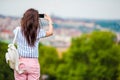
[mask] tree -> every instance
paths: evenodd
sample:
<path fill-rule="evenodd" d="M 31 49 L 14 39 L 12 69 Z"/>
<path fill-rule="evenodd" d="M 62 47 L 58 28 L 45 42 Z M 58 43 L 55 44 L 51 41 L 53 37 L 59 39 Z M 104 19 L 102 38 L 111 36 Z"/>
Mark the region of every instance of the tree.
<path fill-rule="evenodd" d="M 13 69 L 12 71 L 6 62 L 5 59 L 5 53 L 7 52 L 7 48 L 8 44 L 3 42 L 0 42 L 0 79 L 3 80 L 14 80 Z"/>
<path fill-rule="evenodd" d="M 39 46 L 39 59 L 41 70 L 41 74 L 45 74 L 49 76 L 49 80 L 54 80 L 55 78 L 56 73 L 56 69 L 58 64 L 59 59 L 58 58 L 58 54 L 55 48 L 50 46 L 46 46 L 41 44 Z"/>
<path fill-rule="evenodd" d="M 120 49 L 119 45 L 117 45 L 115 41 L 116 39 L 116 37 L 114 33 L 110 32 L 97 31 L 90 34 L 85 34 L 80 37 L 74 38 L 72 40 L 71 45 L 67 52 L 63 54 L 63 63 L 60 64 L 57 70 L 57 80 L 117 80 L 117 79 L 119 75 L 119 67 L 118 67 L 120 64 Z"/>

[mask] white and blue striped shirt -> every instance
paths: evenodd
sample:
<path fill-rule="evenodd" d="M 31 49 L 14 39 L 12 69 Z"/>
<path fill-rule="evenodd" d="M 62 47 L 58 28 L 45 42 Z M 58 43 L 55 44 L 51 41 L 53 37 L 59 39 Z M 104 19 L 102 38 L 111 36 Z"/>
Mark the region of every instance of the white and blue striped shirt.
<path fill-rule="evenodd" d="M 17 36 L 16 40 L 18 52 L 20 57 L 31 58 L 38 58 L 39 54 L 38 56 L 38 46 L 40 39 L 40 38 L 45 37 L 46 33 L 45 30 L 41 29 L 39 31 L 37 35 L 37 39 L 35 43 L 35 46 L 33 47 L 29 46 L 25 38 L 22 34 L 21 29 L 21 27 L 19 27 Z M 17 28 L 15 28 L 13 32 L 14 32 L 15 35 L 17 31 Z"/>

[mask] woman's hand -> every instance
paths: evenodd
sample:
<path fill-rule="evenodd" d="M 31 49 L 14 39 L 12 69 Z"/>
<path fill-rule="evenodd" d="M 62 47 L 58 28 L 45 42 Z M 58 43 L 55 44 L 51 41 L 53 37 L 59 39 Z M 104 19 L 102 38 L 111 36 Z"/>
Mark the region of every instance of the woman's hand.
<path fill-rule="evenodd" d="M 44 14 L 44 18 L 49 21 L 49 24 L 53 24 L 52 21 L 51 17 L 46 14 Z"/>
<path fill-rule="evenodd" d="M 46 13 L 44 16 L 44 17 L 47 21 L 48 19 L 49 25 L 48 24 L 49 28 L 47 32 L 46 30 L 46 37 L 53 35 L 53 27 L 52 23 L 53 25 L 52 20 L 50 17 L 50 15 L 49 17 Z"/>

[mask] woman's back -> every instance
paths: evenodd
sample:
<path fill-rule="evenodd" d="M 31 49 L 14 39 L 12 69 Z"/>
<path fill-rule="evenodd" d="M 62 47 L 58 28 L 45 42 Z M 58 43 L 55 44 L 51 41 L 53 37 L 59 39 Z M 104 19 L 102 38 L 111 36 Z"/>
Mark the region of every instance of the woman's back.
<path fill-rule="evenodd" d="M 22 34 L 21 29 L 21 27 L 19 27 L 18 32 L 17 39 L 16 40 L 19 54 L 21 57 L 34 58 L 38 58 L 39 54 L 38 56 L 38 46 L 40 39 L 40 38 L 45 37 L 46 33 L 45 30 L 41 29 L 37 31 L 37 37 L 35 38 L 37 38 L 34 44 L 34 46 L 30 46 L 27 42 L 25 38 Z M 15 35 L 17 31 L 17 27 L 14 31 L 14 33 Z"/>

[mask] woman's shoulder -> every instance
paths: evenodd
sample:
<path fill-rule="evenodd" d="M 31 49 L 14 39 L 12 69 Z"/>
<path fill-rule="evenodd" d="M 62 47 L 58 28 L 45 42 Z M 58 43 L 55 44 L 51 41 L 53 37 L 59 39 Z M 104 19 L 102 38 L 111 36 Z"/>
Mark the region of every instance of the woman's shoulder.
<path fill-rule="evenodd" d="M 22 27 L 18 26 L 14 28 L 14 30 L 21 29 L 21 28 Z"/>
<path fill-rule="evenodd" d="M 14 34 L 22 28 L 19 26 L 18 26 L 14 28 L 13 32 Z"/>

